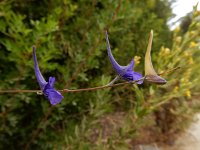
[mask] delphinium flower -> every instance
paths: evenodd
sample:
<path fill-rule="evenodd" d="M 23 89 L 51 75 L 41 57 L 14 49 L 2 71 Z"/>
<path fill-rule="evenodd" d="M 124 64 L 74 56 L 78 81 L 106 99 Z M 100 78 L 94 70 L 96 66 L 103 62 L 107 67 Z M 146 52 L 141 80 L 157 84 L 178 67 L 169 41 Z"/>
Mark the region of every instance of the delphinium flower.
<path fill-rule="evenodd" d="M 46 82 L 40 71 L 37 60 L 36 53 L 36 48 L 34 45 L 32 48 L 33 53 L 34 65 L 35 75 L 38 82 L 41 90 L 42 90 L 42 92 L 48 99 L 52 105 L 55 105 L 61 102 L 61 101 L 64 97 L 62 96 L 60 92 L 57 91 L 54 87 L 55 81 L 55 77 L 49 77 L 49 78 L 48 82 Z"/>
<path fill-rule="evenodd" d="M 139 80 L 140 79 L 142 78 L 142 75 L 140 73 L 136 72 L 133 70 L 134 64 L 134 59 L 132 59 L 129 65 L 125 66 L 123 66 L 119 65 L 113 56 L 111 50 L 109 42 L 108 35 L 107 31 L 105 32 L 106 36 L 107 48 L 108 56 L 112 66 L 115 71 L 117 75 L 115 79 L 111 81 L 108 85 L 111 85 L 116 81 L 120 79 L 123 79 L 130 82 L 133 82 L 138 80 L 137 84 L 142 84 L 144 80 Z"/>
<path fill-rule="evenodd" d="M 145 80 L 152 83 L 159 84 L 166 84 L 167 82 L 166 80 L 158 75 L 153 67 L 151 59 L 151 51 L 153 36 L 153 30 L 151 30 L 150 35 L 149 41 L 148 43 L 147 50 L 145 56 Z"/>

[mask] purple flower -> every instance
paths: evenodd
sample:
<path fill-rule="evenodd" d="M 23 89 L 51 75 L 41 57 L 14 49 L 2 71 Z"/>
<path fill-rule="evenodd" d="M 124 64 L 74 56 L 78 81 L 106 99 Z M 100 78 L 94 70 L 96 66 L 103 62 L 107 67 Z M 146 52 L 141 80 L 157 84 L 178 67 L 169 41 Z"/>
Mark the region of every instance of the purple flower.
<path fill-rule="evenodd" d="M 48 99 L 52 105 L 55 105 L 61 102 L 61 101 L 64 97 L 62 96 L 60 92 L 57 91 L 54 87 L 55 81 L 55 77 L 49 77 L 49 81 L 47 83 L 45 80 L 40 71 L 37 60 L 36 53 L 36 47 L 34 46 L 32 47 L 33 53 L 34 65 L 35 75 L 41 89 L 43 93 Z"/>
<path fill-rule="evenodd" d="M 127 81 L 132 82 L 138 80 L 142 78 L 142 75 L 140 73 L 136 72 L 133 71 L 134 65 L 134 60 L 133 58 L 129 65 L 125 66 L 123 66 L 119 65 L 113 56 L 111 50 L 108 37 L 107 31 L 104 33 L 106 34 L 107 48 L 108 56 L 113 68 L 117 74 L 117 76 L 114 80 L 109 83 L 109 85 L 113 84 L 114 82 L 121 78 Z M 136 83 L 141 84 L 143 83 L 143 80 L 141 80 Z"/>

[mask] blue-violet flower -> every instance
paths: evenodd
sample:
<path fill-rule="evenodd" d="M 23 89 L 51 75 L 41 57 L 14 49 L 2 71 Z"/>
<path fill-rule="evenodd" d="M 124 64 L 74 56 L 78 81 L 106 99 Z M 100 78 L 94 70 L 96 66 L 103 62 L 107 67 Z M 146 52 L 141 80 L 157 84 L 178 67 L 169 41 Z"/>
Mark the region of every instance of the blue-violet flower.
<path fill-rule="evenodd" d="M 55 77 L 49 77 L 49 81 L 47 83 L 45 80 L 40 71 L 37 60 L 36 53 L 36 48 L 34 45 L 32 48 L 33 52 L 34 66 L 35 75 L 40 87 L 40 88 L 45 96 L 46 96 L 52 105 L 55 105 L 61 102 L 61 101 L 64 97 L 62 96 L 60 92 L 57 91 L 54 87 L 55 81 Z"/>
<path fill-rule="evenodd" d="M 108 35 L 107 31 L 105 32 L 106 36 L 107 48 L 108 56 L 113 68 L 117 74 L 117 77 L 112 81 L 107 85 L 109 85 L 113 84 L 116 81 L 121 78 L 127 81 L 132 82 L 138 80 L 142 78 L 142 75 L 140 73 L 136 72 L 133 71 L 134 63 L 134 59 L 132 59 L 129 65 L 125 66 L 123 66 L 119 65 L 113 56 L 111 50 L 109 42 Z M 143 83 L 143 80 L 141 80 L 136 83 L 141 84 Z"/>

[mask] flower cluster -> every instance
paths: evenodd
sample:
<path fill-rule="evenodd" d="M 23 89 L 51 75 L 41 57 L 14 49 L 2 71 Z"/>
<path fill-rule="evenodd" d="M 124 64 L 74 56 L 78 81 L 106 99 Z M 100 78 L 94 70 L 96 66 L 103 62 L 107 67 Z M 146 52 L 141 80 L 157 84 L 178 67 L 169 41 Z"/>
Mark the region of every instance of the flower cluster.
<path fill-rule="evenodd" d="M 141 73 L 133 71 L 134 65 L 134 59 L 132 59 L 130 63 L 126 66 L 122 66 L 118 64 L 118 63 L 113 56 L 110 45 L 107 30 L 105 33 L 107 45 L 107 49 L 108 57 L 113 68 L 116 74 L 116 77 L 106 86 L 111 86 L 115 82 L 120 79 L 133 83 L 141 84 L 145 81 L 152 83 L 159 84 L 165 84 L 168 82 L 167 81 L 158 75 L 154 69 L 153 66 L 151 59 L 151 49 L 153 37 L 153 31 L 150 32 L 150 36 L 149 41 L 147 48 L 147 50 L 145 56 L 145 76 L 143 77 Z M 55 105 L 61 102 L 61 101 L 64 97 L 54 88 L 55 81 L 55 77 L 49 77 L 48 83 L 47 80 L 46 82 L 40 71 L 37 60 L 36 54 L 36 50 L 35 46 L 32 47 L 33 53 L 34 65 L 35 75 L 40 87 L 40 88 L 45 96 L 50 102 L 53 105 Z M 137 61 L 139 61 L 140 57 L 137 57 Z"/>

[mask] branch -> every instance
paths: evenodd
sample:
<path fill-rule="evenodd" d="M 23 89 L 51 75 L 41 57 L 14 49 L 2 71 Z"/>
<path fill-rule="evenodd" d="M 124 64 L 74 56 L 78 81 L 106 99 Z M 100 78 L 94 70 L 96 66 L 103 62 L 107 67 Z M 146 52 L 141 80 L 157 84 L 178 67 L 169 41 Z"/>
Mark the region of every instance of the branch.
<path fill-rule="evenodd" d="M 167 73 L 173 72 L 181 68 L 182 67 L 177 67 L 173 68 L 164 72 L 157 74 L 160 76 L 164 75 L 165 74 L 169 74 Z"/>
<path fill-rule="evenodd" d="M 143 77 L 133 82 L 124 82 L 111 85 L 107 85 L 94 87 L 90 88 L 74 89 L 67 89 L 57 90 L 62 93 L 77 92 L 89 91 L 93 91 L 97 90 L 111 87 L 115 87 L 127 84 L 133 84 L 137 83 L 137 82 L 145 79 L 145 77 Z M 3 93 L 36 93 L 40 94 L 43 92 L 40 90 L 0 90 L 0 94 Z M 174 71 L 180 69 L 180 67 L 176 67 L 176 68 L 171 69 L 162 73 L 157 74 L 159 75 L 163 75 Z"/>
<path fill-rule="evenodd" d="M 145 77 L 143 77 L 133 82 L 124 82 L 111 85 L 100 86 L 91 88 L 87 88 L 79 89 L 71 90 L 69 89 L 57 90 L 62 93 L 71 92 L 76 92 L 89 91 L 93 91 L 97 90 L 111 87 L 115 87 L 127 84 L 133 84 L 137 83 L 137 82 L 145 79 Z"/>
<path fill-rule="evenodd" d="M 119 86 L 122 85 L 129 84 L 133 84 L 141 80 L 144 80 L 144 77 L 142 77 L 142 78 L 133 82 L 124 82 L 116 84 L 111 85 L 101 86 L 90 88 L 74 89 L 75 90 L 71 89 L 71 90 L 69 89 L 57 90 L 62 93 L 75 92 L 89 91 L 93 91 L 106 88 Z M 0 90 L 0 94 L 3 93 L 39 93 L 39 94 L 43 92 L 40 90 Z"/>

